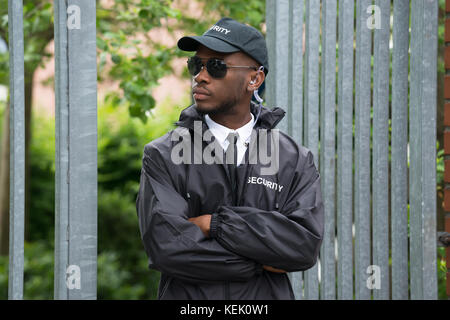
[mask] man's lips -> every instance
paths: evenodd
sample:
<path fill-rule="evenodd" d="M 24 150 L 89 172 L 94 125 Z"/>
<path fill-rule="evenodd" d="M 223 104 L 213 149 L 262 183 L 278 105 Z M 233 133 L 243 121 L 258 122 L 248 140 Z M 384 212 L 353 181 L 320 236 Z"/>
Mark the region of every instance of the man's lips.
<path fill-rule="evenodd" d="M 194 99 L 198 100 L 202 100 L 206 99 L 210 96 L 209 92 L 205 90 L 200 88 L 197 88 L 193 90 L 193 95 Z"/>

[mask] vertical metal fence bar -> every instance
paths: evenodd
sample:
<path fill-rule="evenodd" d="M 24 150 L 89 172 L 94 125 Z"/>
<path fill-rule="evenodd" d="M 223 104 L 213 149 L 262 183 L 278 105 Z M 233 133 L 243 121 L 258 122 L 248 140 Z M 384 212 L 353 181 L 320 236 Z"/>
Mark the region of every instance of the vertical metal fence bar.
<path fill-rule="evenodd" d="M 380 10 L 381 27 L 374 30 L 374 60 L 373 99 L 374 103 L 373 112 L 373 182 L 373 264 L 380 268 L 380 288 L 374 289 L 374 299 L 389 299 L 389 232 L 389 214 L 388 199 L 389 195 L 388 182 L 388 167 L 389 139 L 388 133 L 389 127 L 389 65 L 390 57 L 389 49 L 390 27 L 390 1 L 384 0 L 378 0 L 374 2 Z"/>
<path fill-rule="evenodd" d="M 423 69 L 418 65 L 423 58 L 423 42 L 417 38 L 423 36 L 422 32 L 423 25 L 417 25 L 423 22 L 420 15 L 424 11 L 422 1 L 412 1 L 411 6 L 411 37 L 410 88 L 409 133 L 409 159 L 410 163 L 409 170 L 409 202 L 410 206 L 409 211 L 410 251 L 410 291 L 411 299 L 416 300 L 422 299 L 423 295 L 423 288 L 422 267 L 423 261 L 422 252 L 421 199 L 421 173 L 417 171 L 421 168 L 420 139 L 421 119 L 420 120 L 421 97 L 420 93 Z"/>
<path fill-rule="evenodd" d="M 324 238 L 322 244 L 320 255 L 321 269 L 320 298 L 325 300 L 334 300 L 336 296 L 335 230 L 335 162 L 336 94 L 336 31 L 337 0 L 327 0 L 322 2 L 322 40 L 321 75 L 321 90 L 320 115 L 321 121 L 320 130 L 320 163 L 321 185 L 323 197 L 325 217 Z"/>
<path fill-rule="evenodd" d="M 68 164 L 69 157 L 68 132 L 69 127 L 68 120 L 68 72 L 67 49 L 67 7 L 63 1 L 54 1 L 55 55 L 55 97 L 56 101 L 55 124 L 56 143 L 55 150 L 55 245 L 54 299 L 67 299 L 68 292 L 66 284 L 66 269 L 68 265 L 68 227 L 69 205 L 68 197 L 69 193 Z"/>
<path fill-rule="evenodd" d="M 289 93 L 288 85 L 289 71 L 289 0 L 277 0 L 279 1 L 268 0 L 266 9 L 267 17 L 267 30 L 272 29 L 268 39 L 269 40 L 268 47 L 272 47 L 275 49 L 269 51 L 269 67 L 270 69 L 267 80 L 267 86 L 269 89 L 269 95 L 267 101 L 269 105 L 283 108 L 287 112 L 282 121 L 278 124 L 277 128 L 288 134 L 292 131 L 290 121 L 291 113 L 288 107 Z"/>
<path fill-rule="evenodd" d="M 294 87 L 290 88 L 288 84 L 290 73 L 289 58 L 292 62 L 295 56 L 291 53 L 294 47 L 290 42 L 293 38 L 293 19 L 291 22 L 290 17 L 295 18 L 290 12 L 291 0 L 266 0 L 266 7 L 267 45 L 268 45 L 269 63 L 270 71 L 267 78 L 267 104 L 270 106 L 277 106 L 283 108 L 286 112 L 286 116 L 277 126 L 280 130 L 288 134 L 292 134 L 292 113 L 290 109 L 290 93 L 294 94 Z M 293 288 L 296 299 L 301 299 L 303 295 L 302 288 L 302 273 L 289 273 L 289 277 Z M 301 4 L 295 7 L 299 13 Z M 295 103 L 293 99 L 291 102 Z"/>
<path fill-rule="evenodd" d="M 54 297 L 61 299 L 95 299 L 97 292 L 97 129 L 97 97 L 96 42 L 96 1 L 70 0 L 66 2 L 59 1 L 54 14 L 59 17 L 55 25 L 56 31 L 57 62 L 56 89 L 58 97 L 57 114 L 59 113 L 58 119 L 57 144 L 58 152 L 56 156 L 59 167 L 57 182 L 61 189 L 57 191 L 56 196 L 63 196 L 68 203 L 62 205 L 67 208 L 67 212 L 57 212 L 57 220 L 61 224 L 55 226 L 59 237 L 55 241 L 61 245 L 55 253 L 55 276 L 59 284 Z M 61 198 L 56 200 L 58 211 L 61 207 Z M 65 181 L 62 175 L 67 175 Z M 60 170 L 67 167 L 65 172 Z M 65 57 L 60 54 L 66 53 Z"/>
<path fill-rule="evenodd" d="M 410 4 L 409 0 L 394 0 L 393 39 L 392 84 L 392 123 L 391 146 L 391 228 L 392 254 L 392 299 L 397 300 L 408 300 L 408 227 L 407 194 L 408 177 L 407 164 L 408 122 L 408 90 L 409 44 L 409 18 Z"/>
<path fill-rule="evenodd" d="M 339 68 L 338 85 L 338 133 L 337 142 L 338 148 L 337 171 L 337 212 L 338 234 L 338 299 L 353 299 L 353 266 L 352 259 L 353 255 L 352 236 L 352 178 L 353 108 L 353 54 L 354 32 L 354 0 L 339 0 L 339 60 L 338 64 Z"/>
<path fill-rule="evenodd" d="M 289 84 L 290 91 L 289 96 L 290 100 L 289 102 L 292 112 L 291 116 L 292 120 L 292 136 L 298 144 L 303 144 L 303 60 L 303 27 L 304 5 L 303 0 L 290 0 L 290 41 L 290 52 L 291 58 L 289 59 L 291 62 Z"/>
<path fill-rule="evenodd" d="M 305 118 L 304 129 L 304 145 L 313 153 L 316 166 L 318 167 L 319 117 L 319 45 L 320 39 L 320 1 L 306 1 L 306 42 L 305 65 L 305 91 L 304 114 Z M 316 265 L 308 270 L 304 273 L 305 283 L 305 299 L 316 300 L 319 298 L 318 285 L 318 262 Z"/>
<path fill-rule="evenodd" d="M 276 32 L 275 28 L 276 20 L 276 4 L 275 0 L 266 0 L 266 39 L 269 61 L 269 73 L 265 81 L 265 98 L 268 106 L 275 106 L 275 90 L 276 82 L 272 74 L 273 72 L 275 75 L 275 66 L 272 67 L 272 64 L 275 64 L 276 53 L 275 48 L 275 42 Z"/>
<path fill-rule="evenodd" d="M 8 0 L 8 7 L 10 76 L 10 150 L 10 218 L 9 241 L 9 271 L 8 298 L 12 300 L 23 300 L 24 258 L 24 227 L 25 221 L 24 216 L 25 198 L 25 123 L 24 90 L 24 45 L 23 22 L 23 4 L 22 0 Z"/>
<path fill-rule="evenodd" d="M 410 207 L 410 254 L 411 276 L 411 299 L 437 299 L 436 243 L 436 118 L 437 36 L 438 2 L 433 0 L 414 0 L 412 4 L 411 39 L 411 79 L 410 102 Z"/>
<path fill-rule="evenodd" d="M 291 115 L 292 123 L 292 136 L 299 145 L 303 144 L 303 136 L 302 132 L 303 128 L 303 28 L 304 4 L 303 0 L 290 0 L 289 4 L 290 8 L 289 12 L 290 14 L 290 37 L 289 41 L 290 45 L 289 52 L 290 57 L 289 90 L 289 107 L 292 111 Z M 298 301 L 303 298 L 303 272 L 289 273 L 295 297 Z"/>
<path fill-rule="evenodd" d="M 367 300 L 371 298 L 371 293 L 366 283 L 367 277 L 367 269 L 371 263 L 370 230 L 371 232 L 370 215 L 370 148 L 371 116 L 370 118 L 371 104 L 371 67 L 372 31 L 367 26 L 367 20 L 369 15 L 366 10 L 372 4 L 372 0 L 357 0 L 357 19 L 355 87 L 355 186 L 354 213 L 355 211 L 355 299 L 360 300 Z"/>

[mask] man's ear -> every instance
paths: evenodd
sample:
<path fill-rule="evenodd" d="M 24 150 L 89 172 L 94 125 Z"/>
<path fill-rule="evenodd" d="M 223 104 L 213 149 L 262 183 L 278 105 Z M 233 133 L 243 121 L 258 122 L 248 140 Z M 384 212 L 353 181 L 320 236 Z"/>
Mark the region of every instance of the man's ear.
<path fill-rule="evenodd" d="M 256 90 L 261 86 L 265 79 L 265 75 L 263 71 L 258 70 L 255 75 L 252 76 L 252 80 L 249 81 L 248 85 L 247 90 L 252 92 Z"/>

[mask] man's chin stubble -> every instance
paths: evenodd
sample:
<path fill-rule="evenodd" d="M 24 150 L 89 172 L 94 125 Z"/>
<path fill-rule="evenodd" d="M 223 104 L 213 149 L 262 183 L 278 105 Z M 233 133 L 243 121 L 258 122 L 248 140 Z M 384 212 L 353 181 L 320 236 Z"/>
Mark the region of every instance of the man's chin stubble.
<path fill-rule="evenodd" d="M 237 103 L 238 102 L 230 100 L 225 102 L 224 102 L 217 106 L 210 109 L 203 109 L 202 107 L 197 105 L 197 110 L 201 113 L 205 114 L 212 115 L 226 114 L 233 110 Z"/>

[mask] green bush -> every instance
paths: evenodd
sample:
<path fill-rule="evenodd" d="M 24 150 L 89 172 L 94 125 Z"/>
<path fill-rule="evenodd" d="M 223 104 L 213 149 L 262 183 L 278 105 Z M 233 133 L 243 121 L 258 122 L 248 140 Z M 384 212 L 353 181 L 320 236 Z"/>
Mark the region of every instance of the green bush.
<path fill-rule="evenodd" d="M 34 111 L 32 123 L 32 138 L 30 148 L 30 200 L 29 204 L 30 208 L 30 212 L 26 222 L 26 241 L 46 241 L 52 243 L 54 242 L 55 201 L 55 123 L 54 119 Z"/>
<path fill-rule="evenodd" d="M 443 247 L 438 247 L 437 259 L 438 277 L 438 299 L 442 300 L 446 300 L 448 299 L 446 291 L 446 275 L 447 271 L 445 253 L 445 248 Z"/>
<path fill-rule="evenodd" d="M 126 106 L 114 107 L 109 103 L 99 106 L 98 117 L 98 277 L 97 299 L 156 299 L 160 273 L 149 269 L 146 255 L 141 241 L 135 204 L 138 190 L 143 151 L 145 145 L 173 128 L 181 110 L 189 104 L 187 98 L 184 105 L 174 107 L 172 102 L 168 100 L 158 106 L 145 124 L 138 119 L 130 116 Z M 33 116 L 32 141 L 30 148 L 31 181 L 30 212 L 27 223 L 27 237 L 25 245 L 24 299 L 53 299 L 54 263 L 54 251 L 55 163 L 55 119 L 35 112 Z M 0 256 L 0 299 L 7 299 L 8 291 L 8 257 Z M 0 109 L 0 122 L 3 118 L 4 105 Z"/>
<path fill-rule="evenodd" d="M 42 242 L 25 242 L 24 247 L 25 251 L 24 258 L 24 299 L 53 299 L 54 255 L 53 250 L 46 244 Z M 0 256 L 0 299 L 8 299 L 8 262 L 9 260 L 7 256 Z"/>
<path fill-rule="evenodd" d="M 125 268 L 119 260 L 118 254 L 114 251 L 106 251 L 98 255 L 98 280 L 97 295 L 98 299 L 144 299 L 155 298 L 158 282 L 159 275 L 155 272 L 148 272 L 150 276 L 145 276 L 144 272 L 140 272 L 142 279 L 138 281 L 135 274 L 136 270 Z M 24 279 L 24 299 L 54 299 L 54 249 L 47 244 L 43 242 L 36 241 L 31 243 L 25 242 Z M 0 299 L 4 300 L 8 298 L 8 256 L 0 256 Z M 143 270 L 146 266 L 145 259 L 140 261 L 134 268 Z"/>
<path fill-rule="evenodd" d="M 109 104 L 102 106 L 99 113 L 98 170 L 99 189 L 98 210 L 98 219 L 99 253 L 108 253 L 113 252 L 119 269 L 123 271 L 122 276 L 126 280 L 127 286 L 121 291 L 114 290 L 114 293 L 102 285 L 99 273 L 99 299 L 118 299 L 123 292 L 123 299 L 156 299 L 160 273 L 148 268 L 147 258 L 140 237 L 135 203 L 139 185 L 144 145 L 161 136 L 174 127 L 174 123 L 178 118 L 180 112 L 188 103 L 181 107 L 173 107 L 169 99 L 156 109 L 145 125 L 139 119 L 130 117 L 127 108 L 116 108 Z M 114 267 L 109 267 L 104 272 L 108 273 Z"/>

